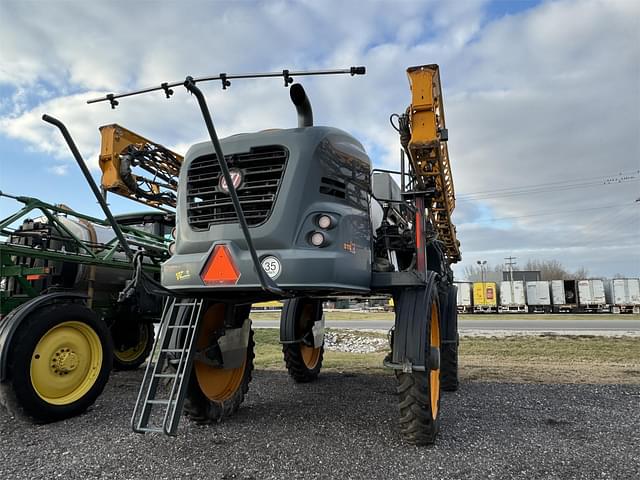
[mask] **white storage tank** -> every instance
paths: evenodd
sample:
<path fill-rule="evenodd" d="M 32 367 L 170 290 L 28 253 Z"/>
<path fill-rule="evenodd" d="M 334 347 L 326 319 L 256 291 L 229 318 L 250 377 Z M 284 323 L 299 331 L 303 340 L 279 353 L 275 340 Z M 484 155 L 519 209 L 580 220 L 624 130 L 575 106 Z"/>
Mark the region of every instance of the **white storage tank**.
<path fill-rule="evenodd" d="M 601 279 L 578 280 L 578 296 L 580 309 L 586 312 L 599 312 L 601 313 L 609 311 L 609 307 L 606 301 L 606 297 L 604 283 L 605 282 Z"/>
<path fill-rule="evenodd" d="M 472 282 L 453 282 L 457 287 L 457 308 L 459 313 L 468 313 L 472 312 Z"/>
<path fill-rule="evenodd" d="M 552 280 L 551 283 L 552 309 L 553 312 L 560 313 L 571 312 L 576 310 L 578 306 L 577 291 L 577 282 L 574 280 Z"/>
<path fill-rule="evenodd" d="M 551 301 L 549 281 L 530 281 L 526 283 L 526 296 L 529 312 L 538 313 L 547 313 L 551 311 Z"/>
<path fill-rule="evenodd" d="M 503 281 L 500 285 L 500 303 L 499 312 L 510 312 L 517 313 L 526 311 L 526 307 L 524 283 L 523 281 Z"/>
<path fill-rule="evenodd" d="M 640 313 L 640 279 L 634 278 L 629 278 L 625 279 L 613 279 L 611 282 L 611 309 L 612 313 Z"/>

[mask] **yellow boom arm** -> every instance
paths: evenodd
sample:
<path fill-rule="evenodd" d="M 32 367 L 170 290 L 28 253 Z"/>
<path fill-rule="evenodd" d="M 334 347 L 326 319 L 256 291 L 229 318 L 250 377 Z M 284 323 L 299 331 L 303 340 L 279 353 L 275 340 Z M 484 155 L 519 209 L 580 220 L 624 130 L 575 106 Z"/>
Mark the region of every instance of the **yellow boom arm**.
<path fill-rule="evenodd" d="M 99 158 L 99 163 L 102 173 L 101 183 L 103 190 L 116 193 L 120 195 L 154 207 L 164 209 L 176 207 L 176 193 L 179 172 L 183 157 L 159 144 L 151 141 L 127 129 L 116 124 L 112 124 L 100 127 L 101 137 L 101 150 Z M 133 173 L 134 168 L 143 173 L 138 175 Z"/>
<path fill-rule="evenodd" d="M 461 260 L 460 244 L 456 237 L 456 230 L 451 217 L 455 204 L 455 195 L 446 140 L 447 136 L 439 71 L 438 66 L 434 64 L 407 68 L 407 72 L 412 94 L 412 102 L 408 109 L 411 136 L 408 147 L 411 166 L 415 175 L 418 188 L 435 188 L 435 194 L 432 198 L 431 205 L 427 204 L 428 214 L 437 232 L 439 240 L 443 243 L 445 256 L 450 264 Z"/>

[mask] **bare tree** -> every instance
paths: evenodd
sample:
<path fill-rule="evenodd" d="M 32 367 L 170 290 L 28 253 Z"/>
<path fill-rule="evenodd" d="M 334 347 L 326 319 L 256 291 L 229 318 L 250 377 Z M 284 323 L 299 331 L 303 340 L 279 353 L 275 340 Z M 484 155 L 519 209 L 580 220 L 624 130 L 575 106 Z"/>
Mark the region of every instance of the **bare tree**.
<path fill-rule="evenodd" d="M 588 269 L 583 266 L 582 266 L 578 269 L 567 278 L 577 280 L 585 279 L 589 279 L 589 273 Z"/>
<path fill-rule="evenodd" d="M 572 279 L 578 280 L 590 278 L 588 269 L 582 266 L 574 272 L 568 271 L 560 261 L 553 259 L 551 260 L 528 260 L 522 270 L 535 271 L 539 271 L 541 280 L 549 280 Z M 490 282 L 498 282 L 502 281 L 502 273 L 505 269 L 502 264 L 493 266 L 487 264 L 483 266 L 484 270 L 484 280 Z M 480 282 L 483 276 L 480 265 L 471 264 L 464 267 L 464 276 L 466 281 L 476 282 Z M 613 278 L 620 278 L 619 273 Z"/>

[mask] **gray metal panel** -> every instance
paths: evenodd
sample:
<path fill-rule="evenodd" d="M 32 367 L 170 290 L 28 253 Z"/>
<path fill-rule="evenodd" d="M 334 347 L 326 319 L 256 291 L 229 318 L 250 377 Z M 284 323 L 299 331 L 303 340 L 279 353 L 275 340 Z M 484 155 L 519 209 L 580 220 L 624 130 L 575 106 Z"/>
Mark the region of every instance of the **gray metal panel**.
<path fill-rule="evenodd" d="M 522 281 L 526 282 L 539 281 L 541 278 L 541 271 L 532 271 L 514 270 L 513 272 L 505 271 L 502 272 L 503 281 L 507 281 L 511 280 L 511 273 L 513 276 L 513 281 Z"/>
<path fill-rule="evenodd" d="M 379 200 L 388 200 L 398 201 L 402 200 L 400 188 L 391 175 L 385 172 L 375 172 L 372 177 L 372 192 L 374 197 Z"/>
<path fill-rule="evenodd" d="M 275 280 L 281 287 L 287 287 L 365 292 L 369 290 L 371 278 L 371 228 L 369 216 L 370 161 L 360 143 L 343 131 L 327 127 L 310 127 L 235 135 L 221 141 L 225 155 L 248 152 L 253 146 L 282 145 L 288 150 L 289 156 L 278 194 L 269 217 L 263 224 L 249 228 L 258 256 L 274 255 L 282 264 L 281 273 Z M 194 231 L 189 225 L 187 215 L 187 180 L 190 163 L 199 157 L 214 154 L 209 141 L 192 146 L 187 153 L 181 171 L 177 210 L 176 254 L 162 266 L 162 282 L 167 288 L 185 291 L 222 291 L 237 288 L 249 289 L 260 287 L 240 226 L 236 223 L 212 225 L 207 231 Z M 236 286 L 205 286 L 200 276 L 211 251 L 217 243 L 226 243 L 241 274 Z M 321 248 L 311 246 L 307 238 L 311 232 L 319 230 L 315 222 L 319 213 L 328 213 L 338 221 L 335 227 L 323 233 L 330 243 Z M 320 192 L 325 177 L 345 183 L 344 198 Z"/>

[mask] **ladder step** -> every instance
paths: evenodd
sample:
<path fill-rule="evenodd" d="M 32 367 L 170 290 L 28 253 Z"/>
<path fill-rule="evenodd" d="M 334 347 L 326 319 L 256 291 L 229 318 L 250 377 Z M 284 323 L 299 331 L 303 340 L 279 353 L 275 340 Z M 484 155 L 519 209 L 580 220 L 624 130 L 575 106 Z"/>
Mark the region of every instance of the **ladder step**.
<path fill-rule="evenodd" d="M 177 378 L 183 376 L 180 374 L 155 374 L 154 377 L 159 378 Z"/>
<path fill-rule="evenodd" d="M 191 368 L 196 349 L 195 333 L 204 300 L 186 299 L 180 303 L 175 299 L 171 302 L 165 304 L 162 321 L 161 335 L 157 337 L 153 348 L 154 352 L 159 352 L 159 359 L 155 362 L 148 362 L 143 379 L 132 418 L 132 428 L 137 432 L 148 432 L 174 434 L 178 424 L 186 397 L 188 385 L 185 381 Z M 162 373 L 159 362 L 168 360 L 172 362 L 179 362 L 180 372 Z M 151 413 L 160 414 L 153 409 L 157 405 L 157 409 L 165 414 L 160 426 L 156 424 L 158 419 Z M 170 392 L 162 392 L 158 391 L 163 379 L 168 379 L 166 383 L 170 386 Z M 172 340 L 180 332 L 185 333 Z M 156 425 L 150 425 L 151 418 Z M 164 397 L 157 400 L 156 395 Z"/>
<path fill-rule="evenodd" d="M 162 429 L 158 428 L 140 427 L 139 426 L 138 430 L 143 432 L 156 433 L 164 433 L 164 431 Z"/>

